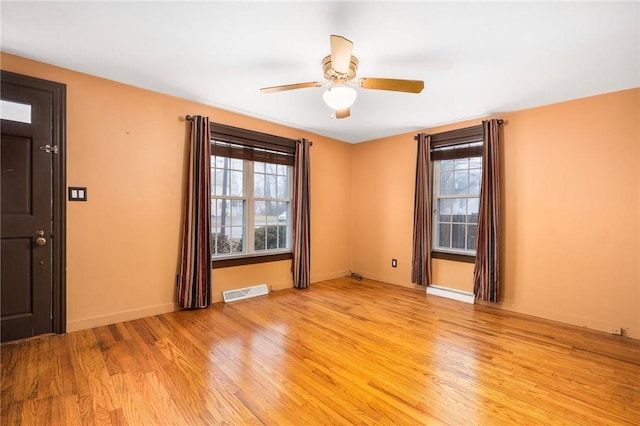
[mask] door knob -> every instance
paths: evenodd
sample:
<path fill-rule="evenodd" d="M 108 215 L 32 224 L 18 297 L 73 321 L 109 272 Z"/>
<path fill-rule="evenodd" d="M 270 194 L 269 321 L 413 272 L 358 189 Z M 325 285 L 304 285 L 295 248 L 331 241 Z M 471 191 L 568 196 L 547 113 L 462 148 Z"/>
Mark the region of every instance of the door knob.
<path fill-rule="evenodd" d="M 44 237 L 44 231 L 39 231 L 36 233 L 38 236 L 35 241 L 35 243 L 37 246 L 41 246 L 45 245 L 47 241 Z"/>

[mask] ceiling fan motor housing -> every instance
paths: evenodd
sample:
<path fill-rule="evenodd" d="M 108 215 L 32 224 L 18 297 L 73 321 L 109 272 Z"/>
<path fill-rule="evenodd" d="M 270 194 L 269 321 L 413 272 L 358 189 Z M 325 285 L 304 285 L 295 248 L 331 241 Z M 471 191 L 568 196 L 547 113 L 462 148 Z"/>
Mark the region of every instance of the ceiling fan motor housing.
<path fill-rule="evenodd" d="M 345 83 L 350 81 L 355 78 L 358 65 L 359 61 L 355 56 L 351 56 L 348 72 L 346 74 L 340 73 L 332 68 L 331 55 L 327 55 L 322 61 L 322 64 L 324 72 L 324 77 L 333 83 Z"/>

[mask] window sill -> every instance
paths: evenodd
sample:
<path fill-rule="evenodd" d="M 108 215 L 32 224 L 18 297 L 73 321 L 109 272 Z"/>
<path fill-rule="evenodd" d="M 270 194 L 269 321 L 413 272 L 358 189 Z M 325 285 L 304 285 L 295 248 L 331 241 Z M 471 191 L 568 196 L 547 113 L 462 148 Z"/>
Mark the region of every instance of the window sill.
<path fill-rule="evenodd" d="M 252 255 L 248 256 L 224 258 L 212 259 L 211 264 L 212 269 L 224 268 L 229 267 L 246 265 L 262 263 L 285 260 L 294 258 L 292 252 L 283 252 L 279 253 L 275 253 L 262 255 Z"/>
<path fill-rule="evenodd" d="M 431 255 L 432 258 L 455 261 L 463 262 L 468 263 L 475 263 L 475 255 L 464 254 L 439 251 L 432 250 Z"/>

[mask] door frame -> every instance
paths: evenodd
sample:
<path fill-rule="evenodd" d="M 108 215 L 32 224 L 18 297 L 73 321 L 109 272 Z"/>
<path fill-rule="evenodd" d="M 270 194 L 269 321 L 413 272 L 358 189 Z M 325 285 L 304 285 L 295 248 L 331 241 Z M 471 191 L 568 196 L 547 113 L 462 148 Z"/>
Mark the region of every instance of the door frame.
<path fill-rule="evenodd" d="M 18 86 L 23 86 L 27 88 L 33 88 L 51 93 L 52 97 L 52 144 L 58 147 L 57 153 L 52 153 L 52 215 L 53 227 L 52 250 L 53 254 L 52 265 L 52 332 L 59 334 L 66 333 L 66 84 L 59 83 L 2 70 L 0 70 L 0 80 Z"/>

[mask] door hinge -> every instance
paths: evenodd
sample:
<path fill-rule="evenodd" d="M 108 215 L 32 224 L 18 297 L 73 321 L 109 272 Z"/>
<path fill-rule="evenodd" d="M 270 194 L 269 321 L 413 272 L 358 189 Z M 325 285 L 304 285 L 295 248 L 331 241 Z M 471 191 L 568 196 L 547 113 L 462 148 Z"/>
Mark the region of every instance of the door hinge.
<path fill-rule="evenodd" d="M 45 146 L 40 146 L 39 149 L 48 153 L 52 153 L 57 154 L 58 152 L 58 146 L 43 145 Z"/>

